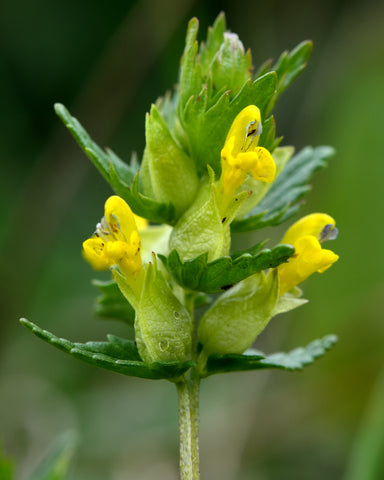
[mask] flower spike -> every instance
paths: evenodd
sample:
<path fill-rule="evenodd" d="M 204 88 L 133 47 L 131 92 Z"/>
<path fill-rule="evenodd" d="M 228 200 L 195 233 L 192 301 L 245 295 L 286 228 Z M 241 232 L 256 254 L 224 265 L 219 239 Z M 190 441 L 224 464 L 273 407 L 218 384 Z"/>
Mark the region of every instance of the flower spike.
<path fill-rule="evenodd" d="M 335 220 L 327 214 L 315 213 L 306 216 L 302 218 L 289 228 L 283 238 L 281 243 L 287 243 L 293 245 L 295 249 L 295 254 L 289 259 L 288 263 L 282 264 L 278 267 L 278 271 L 280 284 L 280 296 L 287 292 L 305 280 L 311 275 L 316 272 L 322 273 L 338 260 L 339 256 L 330 250 L 322 248 L 321 243 L 326 240 L 336 238 L 338 231 L 335 225 Z"/>
<path fill-rule="evenodd" d="M 140 253 L 141 243 L 134 215 L 129 207 L 124 200 L 117 196 L 112 196 L 105 202 L 105 214 L 101 221 L 97 224 L 95 234 L 83 243 L 83 257 L 97 270 L 106 270 L 116 264 L 127 278 L 134 279 L 140 270 L 142 265 Z"/>

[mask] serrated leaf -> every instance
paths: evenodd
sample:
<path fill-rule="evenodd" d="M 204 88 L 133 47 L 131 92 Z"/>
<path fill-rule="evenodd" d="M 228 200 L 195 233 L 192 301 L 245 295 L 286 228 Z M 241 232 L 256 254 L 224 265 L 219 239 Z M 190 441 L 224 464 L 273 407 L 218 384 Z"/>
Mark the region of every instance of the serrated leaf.
<path fill-rule="evenodd" d="M 46 456 L 29 479 L 32 480 L 66 480 L 70 464 L 72 459 L 77 441 L 76 442 L 76 437 L 73 433 L 69 432 L 60 437 L 54 444 Z"/>
<path fill-rule="evenodd" d="M 198 18 L 193 18 L 189 21 L 186 39 L 186 43 L 181 62 L 179 81 L 179 106 L 183 107 L 191 96 L 198 94 L 201 88 L 202 82 L 201 68 L 200 63 L 197 62 L 198 44 L 196 39 L 199 26 Z"/>
<path fill-rule="evenodd" d="M 284 262 L 294 253 L 293 247 L 286 245 L 279 245 L 271 249 L 266 249 L 253 255 L 248 253 L 233 258 L 229 256 L 223 257 L 208 263 L 207 258 L 207 254 L 203 254 L 192 260 L 186 260 L 183 264 L 176 250 L 173 250 L 166 259 L 162 256 L 160 257 L 175 281 L 185 288 L 208 293 L 217 293 L 228 289 L 233 285 L 250 276 L 258 272 L 266 269 L 275 267 Z"/>
<path fill-rule="evenodd" d="M 268 243 L 269 239 L 266 239 L 245 250 L 237 251 L 231 254 L 231 258 L 234 260 L 241 256 L 245 254 L 248 254 L 253 256 L 257 254 L 260 250 L 262 250 L 264 246 Z"/>
<path fill-rule="evenodd" d="M 132 182 L 135 175 L 136 171 L 124 162 L 115 154 L 110 149 L 106 152 L 99 147 L 92 139 L 77 119 L 71 115 L 64 105 L 57 103 L 55 105 L 55 110 L 57 114 L 61 119 L 74 138 L 96 167 L 106 180 L 110 182 L 109 172 L 111 163 L 124 181 L 128 183 Z"/>
<path fill-rule="evenodd" d="M 267 108 L 267 113 L 271 112 L 279 97 L 291 84 L 305 68 L 312 52 L 313 46 L 312 41 L 304 41 L 298 45 L 290 52 L 286 51 L 282 53 L 275 65 L 271 69 L 276 72 L 278 80 L 277 85 L 276 92 Z"/>
<path fill-rule="evenodd" d="M 315 340 L 305 347 L 299 347 L 287 353 L 277 353 L 266 355 L 262 352 L 251 349 L 241 355 L 228 354 L 226 355 L 212 355 L 208 357 L 206 368 L 205 376 L 221 373 L 252 370 L 266 369 L 301 370 L 303 367 L 312 363 L 318 358 L 324 355 L 337 341 L 336 335 L 328 335 L 320 339 Z"/>
<path fill-rule="evenodd" d="M 304 69 L 312 53 L 313 47 L 313 43 L 310 41 L 305 41 L 298 44 L 291 52 L 284 52 L 276 64 L 273 68 L 276 72 L 278 76 L 278 93 L 280 94 L 291 85 L 291 84 Z"/>
<path fill-rule="evenodd" d="M 116 282 L 112 280 L 106 281 L 93 280 L 92 282 L 103 294 L 96 299 L 95 310 L 98 316 L 122 320 L 129 325 L 133 327 L 135 316 L 135 311 L 121 292 Z"/>
<path fill-rule="evenodd" d="M 216 19 L 212 27 L 208 27 L 207 39 L 206 43 L 202 43 L 200 47 L 199 57 L 203 73 L 206 77 L 209 73 L 209 69 L 212 62 L 223 41 L 224 37 L 224 33 L 226 29 L 226 22 L 224 13 L 220 13 Z"/>
<path fill-rule="evenodd" d="M 41 328 L 25 319 L 21 319 L 20 322 L 34 334 L 43 340 L 57 348 L 82 361 L 91 365 L 125 375 L 151 379 L 172 379 L 178 377 L 187 371 L 194 363 L 190 361 L 182 362 L 156 362 L 148 364 L 136 359 L 135 346 L 132 341 L 120 339 L 113 336 L 108 337 L 109 342 L 89 342 L 84 344 L 71 342 L 65 339 L 59 338 L 51 333 Z"/>
<path fill-rule="evenodd" d="M 272 71 L 260 77 L 253 81 L 247 81 L 240 92 L 233 100 L 231 103 L 231 107 L 237 111 L 236 115 L 244 108 L 252 104 L 256 105 L 260 109 L 262 121 L 266 116 L 266 109 L 271 98 L 275 92 L 277 78 L 276 73 Z"/>
<path fill-rule="evenodd" d="M 174 220 L 174 207 L 170 204 L 161 203 L 144 196 L 139 190 L 139 178 L 136 161 L 131 167 L 122 161 L 115 153 L 110 150 L 104 151 L 94 142 L 76 118 L 72 117 L 66 108 L 60 104 L 55 104 L 55 111 L 83 150 L 102 175 L 112 187 L 116 194 L 120 195 L 129 205 L 136 214 L 145 218 L 155 223 L 168 223 L 172 224 Z"/>
<path fill-rule="evenodd" d="M 294 215 L 300 207 L 300 201 L 304 194 L 309 191 L 311 187 L 307 183 L 314 173 L 327 165 L 327 159 L 334 154 L 334 149 L 327 146 L 321 146 L 316 148 L 308 147 L 304 148 L 289 161 L 266 195 L 256 207 L 244 218 L 240 220 L 235 220 L 231 225 L 232 232 L 244 232 L 259 229 L 268 226 L 281 224 Z"/>

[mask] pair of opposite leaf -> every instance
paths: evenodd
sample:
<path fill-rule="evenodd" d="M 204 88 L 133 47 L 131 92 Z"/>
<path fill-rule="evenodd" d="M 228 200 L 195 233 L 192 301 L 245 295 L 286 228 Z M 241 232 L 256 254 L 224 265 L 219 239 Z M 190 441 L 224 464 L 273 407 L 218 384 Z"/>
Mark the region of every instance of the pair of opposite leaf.
<path fill-rule="evenodd" d="M 83 254 L 93 267 L 100 270 L 112 268 L 113 275 L 124 295 L 136 310 L 135 331 L 139 353 L 145 362 L 183 360 L 190 358 L 192 351 L 192 332 L 193 324 L 190 314 L 174 293 L 158 267 L 155 256 L 152 262 L 141 262 L 141 241 L 136 222 L 141 220 L 133 214 L 130 208 L 120 197 L 112 196 L 106 201 L 104 218 L 97 224 L 95 235 L 83 243 Z M 222 295 L 201 319 L 198 332 L 205 354 L 218 353 L 241 353 L 250 347 L 256 337 L 265 327 L 272 316 L 282 311 L 278 300 L 315 272 L 325 272 L 339 257 L 331 251 L 322 248 L 322 242 L 337 237 L 334 218 L 320 213 L 306 216 L 289 228 L 281 242 L 293 245 L 295 252 L 288 262 L 266 272 L 259 272 L 243 280 Z M 276 166 L 272 156 L 268 150 L 257 145 L 262 129 L 260 111 L 256 106 L 250 105 L 240 112 L 231 126 L 221 153 L 221 176 L 217 182 L 213 171 L 208 167 L 208 178 L 201 181 L 200 189 L 191 205 L 185 210 L 172 230 L 168 226 L 164 234 L 170 249 L 176 249 L 184 260 L 193 258 L 207 251 L 209 261 L 229 254 L 230 244 L 230 223 L 253 192 L 246 189 L 249 173 L 257 182 L 272 183 L 276 174 Z"/>

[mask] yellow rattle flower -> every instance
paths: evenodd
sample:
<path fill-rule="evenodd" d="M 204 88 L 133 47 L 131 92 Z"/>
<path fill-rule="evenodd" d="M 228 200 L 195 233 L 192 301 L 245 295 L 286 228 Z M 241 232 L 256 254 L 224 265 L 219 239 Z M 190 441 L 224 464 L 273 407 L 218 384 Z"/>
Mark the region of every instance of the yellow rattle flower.
<path fill-rule="evenodd" d="M 243 182 L 247 173 L 251 173 L 254 178 L 263 182 L 270 183 L 274 180 L 276 172 L 276 165 L 269 151 L 263 147 L 258 146 L 259 138 L 262 132 L 261 116 L 260 111 L 255 105 L 249 105 L 240 112 L 233 122 L 228 134 L 223 148 L 221 152 L 221 158 L 222 174 L 220 180 L 223 192 L 227 198 L 232 197 Z"/>
<path fill-rule="evenodd" d="M 117 265 L 123 274 L 128 278 L 134 278 L 141 269 L 142 264 L 140 252 L 141 243 L 134 215 L 130 208 L 124 200 L 117 196 L 110 196 L 105 203 L 105 214 L 101 221 L 97 224 L 95 234 L 83 243 L 83 257 L 97 270 L 106 270 L 115 265 Z"/>
<path fill-rule="evenodd" d="M 281 264 L 278 268 L 279 279 L 280 283 L 280 296 L 287 292 L 305 280 L 316 271 L 322 273 L 338 260 L 339 256 L 330 250 L 322 248 L 321 243 L 327 240 L 331 240 L 337 237 L 338 231 L 335 225 L 335 220 L 327 214 L 315 213 L 306 216 L 300 219 L 288 229 L 281 242 L 282 243 L 291 244 L 295 249 L 295 254 L 289 259 L 288 263 Z"/>

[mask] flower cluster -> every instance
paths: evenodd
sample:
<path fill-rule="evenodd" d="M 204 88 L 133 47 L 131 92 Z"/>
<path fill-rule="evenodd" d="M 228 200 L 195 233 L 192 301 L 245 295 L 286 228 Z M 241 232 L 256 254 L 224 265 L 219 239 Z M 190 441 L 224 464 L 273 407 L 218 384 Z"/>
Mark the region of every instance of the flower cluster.
<path fill-rule="evenodd" d="M 140 253 L 141 243 L 136 222 L 141 220 L 119 196 L 112 196 L 106 201 L 104 218 L 97 224 L 95 234 L 83 244 L 84 257 L 96 270 L 114 268 L 114 277 L 126 298 L 136 309 L 136 339 L 141 357 L 150 361 L 167 358 L 184 359 L 191 355 L 192 333 L 192 320 L 174 292 L 174 281 L 164 269 L 157 265 L 156 257 L 143 266 Z M 327 214 L 315 213 L 302 218 L 288 229 L 281 242 L 294 247 L 294 253 L 288 260 L 273 268 L 257 272 L 241 281 L 226 292 L 208 309 L 199 323 L 198 334 L 205 356 L 214 353 L 241 353 L 252 345 L 256 337 L 279 310 L 279 299 L 291 291 L 315 272 L 325 272 L 339 257 L 331 251 L 322 248 L 322 243 L 337 236 L 334 219 Z M 221 154 L 221 175 L 216 182 L 214 173 L 201 183 L 200 191 L 173 228 L 170 237 L 170 246 L 187 258 L 207 254 L 210 260 L 229 254 L 230 244 L 230 225 L 240 206 L 253 193 L 245 189 L 245 181 L 248 176 L 259 182 L 273 183 L 276 173 L 276 165 L 272 155 L 267 149 L 258 145 L 262 129 L 260 110 L 254 105 L 249 105 L 237 115 L 229 129 Z M 150 272 L 159 279 L 155 283 L 143 280 Z M 168 316 L 166 324 L 169 331 L 163 332 L 159 326 L 164 326 L 164 315 Z M 182 356 L 175 355 L 175 339 L 182 343 L 177 347 Z M 151 297 L 151 307 L 143 310 L 142 305 Z M 142 342 L 142 331 L 147 329 L 147 340 Z M 170 253 L 166 244 L 164 251 L 155 253 Z M 179 323 L 181 310 L 185 321 Z"/>
<path fill-rule="evenodd" d="M 72 346 L 49 337 L 49 341 L 88 362 L 130 375 L 148 378 L 167 378 L 175 381 L 191 369 L 200 378 L 213 372 L 253 368 L 260 358 L 250 360 L 249 352 L 244 354 L 272 318 L 280 313 L 294 309 L 306 302 L 298 286 L 315 272 L 325 272 L 339 257 L 330 250 L 323 248 L 323 243 L 338 236 L 334 219 L 325 213 L 316 213 L 303 217 L 290 227 L 278 245 L 266 249 L 264 239 L 244 252 L 233 252 L 232 243 L 233 233 L 261 232 L 263 228 L 280 225 L 297 213 L 312 174 L 324 165 L 334 151 L 329 147 L 306 148 L 295 154 L 293 146 L 280 146 L 282 138 L 276 136 L 276 121 L 271 113 L 279 97 L 305 67 L 312 50 L 312 42 L 303 42 L 290 52 L 284 52 L 274 65 L 266 61 L 253 76 L 251 52 L 246 50 L 237 35 L 226 31 L 224 15 L 220 15 L 209 32 L 205 43 L 197 43 L 198 21 L 194 18 L 189 23 L 177 86 L 174 91 L 152 105 L 145 122 L 146 143 L 140 167 L 135 161 L 128 165 L 111 151 L 103 151 L 62 105 L 56 105 L 56 110 L 85 152 L 116 193 L 106 201 L 104 215 L 92 236 L 83 243 L 83 257 L 97 270 L 112 270 L 112 281 L 97 283 L 103 294 L 97 305 L 102 315 L 120 319 L 130 325 L 131 338 L 122 341 L 112 336 L 106 344 L 95 348 L 88 344 Z M 215 355 L 241 355 L 233 365 L 227 356 L 219 366 Z M 47 333 L 37 331 L 44 339 Z M 195 313 L 203 305 L 204 311 Z M 36 326 L 29 326 L 36 333 Z"/>

